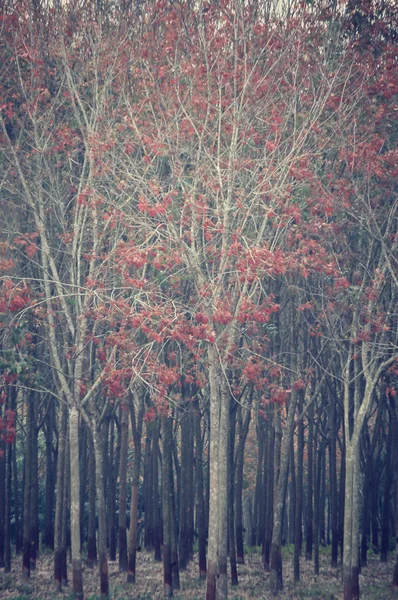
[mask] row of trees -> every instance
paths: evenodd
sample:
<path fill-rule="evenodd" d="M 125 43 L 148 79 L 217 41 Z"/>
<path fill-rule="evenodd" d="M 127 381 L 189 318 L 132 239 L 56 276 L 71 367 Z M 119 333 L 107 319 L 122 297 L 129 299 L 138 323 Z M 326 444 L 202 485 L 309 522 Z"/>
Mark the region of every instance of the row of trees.
<path fill-rule="evenodd" d="M 392 463 L 398 451 L 396 393 L 397 353 L 396 27 L 394 5 L 375 1 L 304 5 L 224 0 L 219 2 L 54 3 L 26 2 L 6 5 L 1 17 L 1 205 L 2 219 L 0 295 L 3 427 L 1 530 L 6 567 L 10 569 L 11 501 L 17 535 L 23 520 L 23 569 L 27 577 L 38 545 L 38 458 L 45 439 L 46 500 L 44 542 L 55 548 L 54 575 L 59 589 L 66 576 L 66 546 L 71 545 L 73 590 L 83 598 L 81 541 L 87 540 L 89 563 L 98 555 L 101 595 L 108 596 L 108 550 L 114 558 L 117 508 L 120 568 L 134 581 L 139 514 L 144 513 L 145 545 L 163 558 L 165 596 L 178 587 L 179 571 L 193 555 L 194 530 L 198 537 L 200 575 L 207 577 L 207 598 L 227 598 L 227 560 L 230 556 L 233 583 L 237 583 L 236 562 L 243 562 L 243 499 L 254 484 L 252 543 L 261 543 L 273 593 L 283 588 L 281 543 L 295 542 L 295 577 L 299 579 L 303 524 L 306 537 L 306 554 L 319 570 L 319 544 L 331 530 L 332 564 L 336 567 L 341 543 L 346 600 L 359 597 L 359 567 L 365 560 L 370 527 L 376 544 L 379 508 L 382 521 L 382 557 L 387 557 L 394 486 Z M 23 514 L 19 514 L 17 453 L 23 441 L 25 455 L 23 477 Z M 253 439 L 257 444 L 253 482 L 247 460 Z M 129 471 L 129 439 L 133 441 L 133 463 Z M 373 483 L 378 476 L 384 482 L 381 493 Z M 16 422 L 24 427 L 14 441 Z M 325 530 L 326 508 L 331 522 Z"/>

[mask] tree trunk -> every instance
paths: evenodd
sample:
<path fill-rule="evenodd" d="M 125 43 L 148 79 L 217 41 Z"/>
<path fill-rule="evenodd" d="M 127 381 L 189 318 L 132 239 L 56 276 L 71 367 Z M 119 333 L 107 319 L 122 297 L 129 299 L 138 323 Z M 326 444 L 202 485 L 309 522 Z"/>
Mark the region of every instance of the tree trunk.
<path fill-rule="evenodd" d="M 171 483 L 172 473 L 172 435 L 171 431 L 172 425 L 170 417 L 164 416 L 162 419 L 162 437 L 163 441 L 162 454 L 162 479 L 163 511 L 163 595 L 165 598 L 173 596 L 172 558 L 172 487 Z"/>
<path fill-rule="evenodd" d="M 294 427 L 294 420 L 297 402 L 297 393 L 292 392 L 288 408 L 288 414 L 281 444 L 279 476 L 277 482 L 274 507 L 274 522 L 271 549 L 271 567 L 270 582 L 271 592 L 276 596 L 283 588 L 282 557 L 282 524 L 288 477 L 289 463 L 289 452 L 292 442 Z M 279 432 L 280 425 L 277 419 L 277 436 Z"/>
<path fill-rule="evenodd" d="M 152 456 L 153 464 L 152 468 L 153 478 L 153 533 L 154 555 L 156 561 L 161 562 L 161 532 L 160 513 L 159 490 L 159 445 L 160 425 L 160 421 L 156 423 L 153 434 L 152 449 Z"/>
<path fill-rule="evenodd" d="M 128 450 L 128 431 L 129 415 L 127 406 L 122 405 L 120 412 L 121 416 L 120 447 L 120 466 L 119 489 L 119 505 L 118 526 L 119 548 L 119 571 L 123 572 L 127 572 L 128 568 L 127 537 L 127 472 Z"/>
<path fill-rule="evenodd" d="M 107 536 L 106 515 L 105 485 L 104 478 L 104 461 L 103 457 L 104 449 L 102 436 L 104 435 L 104 431 L 94 424 L 92 425 L 95 460 L 96 490 L 98 523 L 98 558 L 100 586 L 100 594 L 102 599 L 107 599 L 109 592 L 108 564 L 107 557 L 107 547 L 106 540 Z M 107 434 L 107 428 L 105 427 L 105 431 Z"/>
<path fill-rule="evenodd" d="M 132 486 L 130 512 L 130 523 L 128 543 L 129 547 L 128 570 L 127 583 L 134 583 L 136 576 L 137 531 L 138 497 L 139 480 L 141 461 L 141 443 L 145 401 L 142 392 L 138 399 L 138 411 L 136 416 L 134 405 L 134 399 L 132 394 L 130 394 L 130 412 L 132 429 L 134 446 L 134 454 L 132 478 Z"/>
<path fill-rule="evenodd" d="M 212 345 L 208 347 L 209 366 L 210 396 L 210 489 L 209 512 L 208 554 L 206 600 L 224 600 L 227 596 L 227 478 L 228 392 L 221 378 L 225 375 L 219 373 L 218 358 Z"/>
<path fill-rule="evenodd" d="M 338 565 L 338 554 L 339 532 L 338 525 L 337 502 L 338 495 L 337 484 L 337 470 L 336 447 L 337 440 L 336 419 L 336 403 L 330 394 L 329 403 L 329 412 L 328 416 L 329 420 L 329 461 L 330 483 L 330 514 L 332 541 L 331 554 L 331 566 L 336 569 Z"/>
<path fill-rule="evenodd" d="M 235 503 L 235 449 L 236 417 L 238 405 L 234 400 L 230 399 L 229 418 L 228 452 L 228 545 L 231 574 L 231 585 L 234 586 L 238 585 L 238 578 L 236 552 L 235 527 L 234 509 Z"/>
<path fill-rule="evenodd" d="M 72 581 L 74 596 L 79 600 L 83 600 L 83 585 L 80 542 L 80 476 L 79 453 L 79 413 L 76 405 L 72 404 L 69 408 L 69 439 L 70 461 L 71 505 L 71 543 L 72 565 Z"/>
<path fill-rule="evenodd" d="M 55 458 L 53 454 L 53 441 L 54 419 L 55 414 L 54 407 L 54 403 L 52 399 L 50 399 L 46 418 L 45 429 L 46 451 L 46 490 L 45 513 L 45 520 L 43 542 L 49 549 L 54 550 L 54 522 L 53 518 L 55 494 L 56 464 Z"/>
<path fill-rule="evenodd" d="M 251 406 L 253 394 L 253 390 L 251 390 L 247 407 L 241 407 L 239 411 L 238 432 L 239 439 L 236 454 L 236 480 L 235 495 L 236 517 L 236 537 L 237 559 L 237 564 L 244 564 L 243 520 L 243 478 L 244 456 L 245 445 L 248 433 L 251 416 Z M 262 470 L 262 460 L 260 467 Z"/>
<path fill-rule="evenodd" d="M 266 495 L 264 537 L 263 562 L 265 571 L 270 571 L 270 562 L 272 535 L 274 506 L 274 485 L 275 481 L 274 464 L 275 434 L 275 429 L 273 423 L 273 415 L 275 411 L 275 406 L 271 405 L 268 415 L 269 421 L 268 425 L 269 429 L 268 438 L 268 447 L 266 455 L 265 472 L 264 483 L 266 480 L 266 488 L 265 486 Z"/>
<path fill-rule="evenodd" d="M 65 468 L 66 437 L 67 433 L 67 414 L 65 406 L 62 403 L 59 408 L 58 421 L 58 448 L 57 471 L 57 490 L 55 512 L 54 535 L 54 544 L 55 548 L 54 557 L 54 577 L 56 589 L 60 592 L 62 589 L 62 568 L 63 554 L 65 550 L 62 543 L 63 512 L 64 498 Z"/>
<path fill-rule="evenodd" d="M 92 435 L 91 432 L 88 442 L 89 451 L 88 460 L 89 463 L 88 478 L 89 513 L 88 518 L 88 530 L 87 553 L 87 565 L 91 570 L 97 563 L 97 554 L 96 531 L 96 479 L 95 475 L 96 471 L 95 458 Z"/>
<path fill-rule="evenodd" d="M 34 392 L 31 392 L 26 400 L 26 432 L 25 451 L 24 474 L 23 516 L 23 559 L 22 572 L 24 580 L 30 578 L 31 565 L 30 563 L 32 547 L 31 542 L 32 498 L 32 476 L 33 450 L 32 446 L 33 442 L 34 414 Z"/>
<path fill-rule="evenodd" d="M 153 478 L 152 435 L 153 424 L 149 422 L 146 426 L 145 457 L 144 461 L 145 465 L 144 476 L 144 502 L 145 510 L 144 533 L 144 543 L 146 551 L 152 551 L 153 547 L 153 516 L 154 512 L 153 505 Z"/>
<path fill-rule="evenodd" d="M 302 547 L 302 524 L 303 502 L 303 467 L 304 445 L 304 427 L 303 420 L 300 419 L 297 426 L 297 468 L 296 491 L 295 522 L 294 560 L 294 579 L 296 582 L 300 580 L 300 558 Z M 298 396 L 298 411 L 301 416 L 303 409 L 304 395 L 302 391 L 299 391 Z"/>
<path fill-rule="evenodd" d="M 256 432 L 257 434 L 257 462 L 256 479 L 254 495 L 253 514 L 251 536 L 251 546 L 255 546 L 257 544 L 259 535 L 259 515 L 261 508 L 261 498 L 264 493 L 263 478 L 263 468 L 264 446 L 264 422 L 263 417 L 259 414 L 257 414 Z M 239 559 L 239 555 L 242 550 L 240 547 L 241 542 L 238 533 L 237 537 L 238 551 L 238 561 Z"/>
<path fill-rule="evenodd" d="M 308 412 L 308 426 L 307 465 L 307 491 L 306 514 L 306 560 L 312 560 L 313 532 L 313 448 L 314 426 L 314 405 L 312 405 Z"/>
<path fill-rule="evenodd" d="M 195 482 L 196 504 L 196 514 L 198 534 L 199 573 L 199 576 L 202 580 L 206 578 L 206 527 L 205 518 L 204 495 L 203 466 L 203 447 L 201 427 L 201 419 L 199 401 L 196 395 L 193 406 L 194 416 L 195 450 Z"/>
<path fill-rule="evenodd" d="M 354 446 L 346 440 L 346 472 L 344 524 L 344 539 L 343 572 L 344 600 L 359 600 L 359 508 L 358 471 L 360 466 L 359 461 L 359 451 L 358 444 Z"/>
<path fill-rule="evenodd" d="M 10 573 L 11 569 L 11 533 L 10 529 L 11 521 L 12 482 L 12 454 L 14 450 L 14 443 L 7 443 L 5 450 L 5 486 L 4 493 L 5 491 L 4 506 L 4 565 L 5 573 Z M 7 408 L 10 408 L 10 395 L 14 393 L 14 388 L 8 389 L 8 403 Z"/>

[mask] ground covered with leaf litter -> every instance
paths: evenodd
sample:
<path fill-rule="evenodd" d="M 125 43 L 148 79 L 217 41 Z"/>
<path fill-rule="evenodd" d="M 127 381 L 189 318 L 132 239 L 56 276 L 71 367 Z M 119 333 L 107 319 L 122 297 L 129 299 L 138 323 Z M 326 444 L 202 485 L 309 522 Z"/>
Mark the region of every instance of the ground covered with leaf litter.
<path fill-rule="evenodd" d="M 341 576 L 341 569 L 331 569 L 329 562 L 329 556 L 325 554 L 321 557 L 320 575 L 314 576 L 312 563 L 302 560 L 301 565 L 302 581 L 298 584 L 294 584 L 291 549 L 285 547 L 284 574 L 284 591 L 279 595 L 280 600 L 297 600 L 301 599 L 324 600 L 339 600 L 343 599 Z M 72 597 L 70 586 L 65 588 L 62 593 L 56 593 L 53 584 L 53 563 L 51 554 L 44 554 L 38 561 L 37 566 L 29 581 L 23 581 L 21 573 L 21 560 L 18 556 L 13 562 L 11 574 L 5 574 L 4 569 L 0 569 L 0 599 L 5 600 L 68 600 Z M 137 584 L 126 584 L 126 573 L 118 573 L 118 562 L 109 562 L 110 581 L 110 600 L 162 600 L 162 564 L 154 561 L 152 555 L 144 552 L 139 555 L 137 565 Z M 263 571 L 260 552 L 255 552 L 246 555 L 246 565 L 239 565 L 239 585 L 229 590 L 229 600 L 268 600 L 272 597 L 269 591 L 269 574 Z M 391 588 L 393 558 L 386 563 L 381 563 L 377 556 L 372 556 L 360 576 L 361 600 L 398 600 L 398 591 Z M 205 582 L 199 580 L 197 564 L 194 560 L 185 571 L 180 573 L 181 589 L 174 594 L 175 600 L 203 600 L 205 593 Z M 97 570 L 84 569 L 84 587 L 86 600 L 99 600 Z"/>

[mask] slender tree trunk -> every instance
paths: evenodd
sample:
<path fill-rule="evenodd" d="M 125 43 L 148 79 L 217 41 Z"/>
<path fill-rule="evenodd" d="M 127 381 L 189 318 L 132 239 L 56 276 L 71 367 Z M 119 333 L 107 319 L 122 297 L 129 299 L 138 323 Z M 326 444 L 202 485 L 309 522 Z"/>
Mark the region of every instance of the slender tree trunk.
<path fill-rule="evenodd" d="M 314 427 L 314 405 L 312 405 L 308 412 L 308 427 L 307 466 L 307 491 L 306 514 L 306 560 L 312 560 L 313 532 L 313 449 Z"/>
<path fill-rule="evenodd" d="M 385 473 L 383 491 L 383 498 L 381 518 L 381 533 L 380 560 L 387 563 L 390 543 L 390 500 L 393 478 L 391 463 L 392 451 L 392 433 L 394 428 L 391 421 L 391 416 L 390 416 L 388 432 L 386 442 L 385 469 Z"/>
<path fill-rule="evenodd" d="M 32 476 L 33 450 L 32 446 L 33 440 L 34 416 L 34 392 L 31 392 L 26 400 L 26 434 L 25 451 L 24 482 L 23 509 L 23 561 L 22 570 L 23 578 L 26 579 L 30 578 L 31 562 L 30 564 L 32 547 L 31 540 L 32 500 Z"/>
<path fill-rule="evenodd" d="M 162 479 L 163 511 L 163 595 L 165 598 L 173 596 L 172 556 L 172 488 L 171 484 L 172 472 L 172 435 L 171 431 L 172 425 L 170 417 L 164 416 L 162 419 L 162 437 L 163 441 L 162 454 Z"/>
<path fill-rule="evenodd" d="M 294 420 L 297 402 L 297 393 L 292 392 L 289 404 L 287 419 L 281 445 L 280 457 L 280 467 L 275 496 L 274 513 L 274 523 L 271 548 L 271 569 L 270 582 L 271 592 L 275 595 L 279 593 L 283 588 L 282 559 L 282 524 L 288 477 L 289 463 L 289 451 L 292 441 L 294 426 Z M 278 430 L 281 425 L 277 422 Z"/>
<path fill-rule="evenodd" d="M 210 489 L 208 547 L 207 583 L 206 592 L 206 600 L 224 600 L 227 596 L 227 498 L 228 480 L 227 476 L 228 444 L 228 418 L 229 392 L 224 377 L 224 373 L 220 374 L 217 356 L 214 347 L 209 346 L 208 350 L 209 362 L 210 402 Z"/>
<path fill-rule="evenodd" d="M 107 531 L 106 522 L 106 509 L 103 454 L 104 450 L 103 439 L 104 431 L 99 429 L 94 423 L 92 427 L 95 458 L 96 492 L 97 500 L 98 528 L 98 558 L 100 586 L 100 595 L 104 600 L 108 598 L 109 592 L 109 586 L 108 569 L 106 536 Z M 104 427 L 106 434 L 108 429 Z"/>
<path fill-rule="evenodd" d="M 95 475 L 96 471 L 95 458 L 92 435 L 91 432 L 88 441 L 89 452 L 88 459 L 89 464 L 88 473 L 88 493 L 89 499 L 88 531 L 87 552 L 87 565 L 91 570 L 97 563 L 97 554 L 96 531 L 96 479 Z"/>
<path fill-rule="evenodd" d="M 80 443 L 80 451 L 81 479 L 80 494 L 81 492 L 80 503 L 80 520 L 81 542 L 82 547 L 86 539 L 85 533 L 85 507 L 88 485 L 88 474 L 89 460 L 88 453 L 89 433 L 87 424 L 83 421 L 81 422 Z"/>
<path fill-rule="evenodd" d="M 154 512 L 153 503 L 153 481 L 152 432 L 153 427 L 151 423 L 146 423 L 145 457 L 144 486 L 144 501 L 145 511 L 144 534 L 144 539 L 145 549 L 148 551 L 152 551 L 153 547 L 153 516 Z"/>
<path fill-rule="evenodd" d="M 344 524 L 344 544 L 343 567 L 344 600 L 359 600 L 359 492 L 358 487 L 359 451 L 358 444 L 354 446 L 346 440 L 346 474 Z"/>
<path fill-rule="evenodd" d="M 275 434 L 275 429 L 273 423 L 273 415 L 276 409 L 274 405 L 272 405 L 269 414 L 268 450 L 266 454 L 266 465 L 264 481 L 266 481 L 266 507 L 264 538 L 263 561 L 265 571 L 270 571 L 270 561 L 272 536 L 274 505 L 274 485 L 275 481 L 274 464 Z"/>
<path fill-rule="evenodd" d="M 159 490 L 159 447 L 160 425 L 160 421 L 157 422 L 153 432 L 152 451 L 153 467 L 152 465 L 153 481 L 153 533 L 154 555 L 157 562 L 161 562 L 161 530 L 160 513 Z"/>
<path fill-rule="evenodd" d="M 32 431 L 32 443 L 31 441 L 32 455 L 31 492 L 31 518 L 30 523 L 31 557 L 30 561 L 31 565 L 31 570 L 36 570 L 36 563 L 39 552 L 39 523 L 38 488 L 38 430 L 36 424 L 36 406 L 34 406 L 34 416 L 33 414 L 34 421 Z"/>
<path fill-rule="evenodd" d="M 128 441 L 129 417 L 128 408 L 122 404 L 120 412 L 121 416 L 120 449 L 120 466 L 119 489 L 119 513 L 118 517 L 119 557 L 119 571 L 123 572 L 127 572 L 128 568 L 127 537 L 127 472 L 128 450 Z"/>
<path fill-rule="evenodd" d="M 239 564 L 244 564 L 243 520 L 243 478 L 244 456 L 245 445 L 249 429 L 251 414 L 251 406 L 253 394 L 253 390 L 251 390 L 247 407 L 239 409 L 239 415 L 238 444 L 236 452 L 236 480 L 235 495 L 236 517 L 236 533 L 237 563 Z M 262 469 L 262 463 L 259 468 Z"/>
<path fill-rule="evenodd" d="M 196 397 L 194 401 L 194 421 L 195 443 L 195 481 L 196 503 L 196 512 L 198 536 L 199 570 L 199 575 L 200 579 L 206 579 L 206 527 L 205 518 L 204 495 L 203 468 L 203 447 L 201 427 L 201 418 L 198 398 Z"/>
<path fill-rule="evenodd" d="M 143 394 L 138 399 L 139 406 L 137 415 L 134 408 L 134 398 L 130 395 L 130 405 L 131 421 L 134 445 L 134 454 L 132 478 L 132 486 L 130 512 L 130 523 L 128 543 L 129 547 L 128 570 L 127 583 L 134 583 L 136 576 L 137 531 L 138 497 L 139 480 L 141 461 L 141 442 L 145 402 Z"/>
<path fill-rule="evenodd" d="M 234 586 L 238 585 L 238 577 L 236 553 L 235 526 L 235 517 L 234 513 L 235 499 L 235 445 L 236 423 L 236 417 L 238 406 L 238 404 L 230 398 L 230 404 L 229 415 L 230 421 L 229 425 L 228 446 L 228 545 L 231 573 L 231 585 Z"/>
<path fill-rule="evenodd" d="M 80 476 L 79 453 L 79 413 L 76 405 L 72 404 L 69 408 L 69 439 L 70 461 L 71 502 L 71 542 L 72 564 L 72 581 L 74 596 L 79 600 L 83 600 L 83 585 L 80 542 Z"/>
<path fill-rule="evenodd" d="M 63 404 L 59 407 L 58 424 L 58 448 L 57 471 L 57 490 L 55 512 L 54 535 L 54 544 L 55 548 L 54 557 L 54 577 L 56 590 L 60 592 L 62 588 L 62 565 L 64 548 L 62 542 L 63 513 L 64 495 L 65 471 L 66 433 L 67 435 L 67 414 L 65 406 Z"/>
<path fill-rule="evenodd" d="M 13 501 L 14 507 L 15 529 L 15 550 L 17 555 L 21 552 L 23 547 L 23 543 L 21 527 L 21 508 L 19 488 L 18 466 L 17 464 L 16 441 L 14 441 L 14 451 L 12 454 L 12 466 L 13 488 Z"/>
<path fill-rule="evenodd" d="M 43 543 L 52 550 L 54 550 L 54 521 L 53 517 L 55 494 L 56 464 L 53 449 L 54 412 L 54 402 L 50 399 L 45 426 L 46 454 L 46 490 L 45 513 L 45 519 Z"/>
<path fill-rule="evenodd" d="M 70 489 L 71 485 L 70 462 L 69 439 L 66 437 L 65 444 L 65 457 L 64 476 L 63 495 L 62 510 L 61 533 L 62 560 L 61 565 L 61 572 L 62 586 L 68 586 L 67 561 L 67 548 L 69 543 L 70 535 L 69 527 L 68 525 L 70 513 Z"/>
<path fill-rule="evenodd" d="M 302 524 L 303 502 L 303 467 L 304 445 L 304 427 L 303 420 L 300 419 L 297 426 L 297 469 L 296 492 L 295 521 L 294 561 L 294 579 L 296 582 L 300 580 L 300 558 L 302 547 Z M 304 395 L 302 391 L 299 391 L 298 396 L 298 411 L 301 416 L 303 409 Z"/>
<path fill-rule="evenodd" d="M 330 481 L 330 514 L 332 539 L 331 558 L 331 566 L 336 569 L 338 565 L 338 554 L 339 532 L 338 525 L 337 502 L 338 495 L 337 484 L 337 469 L 336 446 L 337 441 L 336 420 L 336 405 L 333 398 L 330 395 L 329 410 L 329 459 Z"/>
<path fill-rule="evenodd" d="M 117 443 L 115 449 L 115 417 L 112 415 L 110 422 L 110 430 L 109 443 L 108 460 L 104 462 L 107 466 L 106 470 L 108 474 L 106 481 L 108 482 L 108 486 L 105 490 L 107 503 L 108 519 L 109 559 L 115 562 L 116 558 L 117 540 L 116 505 L 116 483 L 119 474 L 120 452 L 120 433 L 117 437 Z"/>
<path fill-rule="evenodd" d="M 171 498 L 171 551 L 172 573 L 172 582 L 173 592 L 180 589 L 179 563 L 178 548 L 178 532 L 177 517 L 178 513 L 177 509 L 176 498 L 175 481 L 172 466 L 172 460 L 171 462 L 170 478 Z M 172 456 L 173 454 L 173 448 L 175 444 L 172 436 Z M 172 425 L 171 430 L 172 432 Z"/>
<path fill-rule="evenodd" d="M 11 569 L 11 533 L 10 529 L 11 521 L 12 482 L 12 454 L 14 450 L 14 445 L 11 443 L 7 443 L 5 450 L 5 475 L 4 522 L 4 565 L 5 573 L 10 573 Z M 6 407 L 11 410 L 12 401 L 11 400 L 11 396 L 14 392 L 14 388 L 8 388 L 8 401 Z"/>
<path fill-rule="evenodd" d="M 264 446 L 264 421 L 262 415 L 257 414 L 256 432 L 257 434 L 257 462 L 256 479 L 254 495 L 253 514 L 251 536 L 251 545 L 254 546 L 257 544 L 259 535 L 259 516 L 261 508 L 261 498 L 264 493 L 263 478 L 263 468 Z M 238 550 L 238 561 L 239 559 L 239 553 L 241 552 L 239 535 L 237 536 Z"/>

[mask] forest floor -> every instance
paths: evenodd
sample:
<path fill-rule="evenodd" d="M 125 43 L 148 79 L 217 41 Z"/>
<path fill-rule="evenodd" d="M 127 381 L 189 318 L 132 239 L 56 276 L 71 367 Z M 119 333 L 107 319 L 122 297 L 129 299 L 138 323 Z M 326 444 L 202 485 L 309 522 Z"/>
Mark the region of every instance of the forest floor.
<path fill-rule="evenodd" d="M 303 599 L 322 600 L 339 600 L 343 599 L 341 575 L 341 569 L 330 568 L 329 549 L 322 549 L 320 575 L 314 576 L 312 562 L 302 560 L 301 565 L 302 581 L 295 585 L 293 578 L 293 556 L 291 547 L 285 547 L 284 552 L 284 591 L 279 595 L 279 600 L 299 600 Z M 37 563 L 37 567 L 28 581 L 23 580 L 21 574 L 21 558 L 14 558 L 11 574 L 5 574 L 4 569 L 0 569 L 0 600 L 68 600 L 72 599 L 70 586 L 65 588 L 62 593 L 55 593 L 52 577 L 53 570 L 52 553 L 42 554 Z M 143 551 L 137 557 L 137 584 L 126 584 L 126 574 L 118 572 L 118 562 L 109 562 L 110 581 L 110 600 L 162 600 L 162 564 L 154 561 L 153 556 Z M 268 600 L 272 597 L 269 591 L 269 574 L 264 572 L 259 551 L 248 550 L 245 565 L 239 565 L 239 586 L 229 589 L 229 600 Z M 361 600 L 398 600 L 398 591 L 391 588 L 391 581 L 394 562 L 392 554 L 388 563 L 381 563 L 378 557 L 372 555 L 368 561 L 368 566 L 362 570 L 360 577 Z M 175 592 L 174 600 L 203 600 L 205 593 L 205 582 L 199 580 L 197 573 L 197 564 L 194 560 L 185 571 L 180 573 L 181 589 Z M 97 571 L 84 568 L 84 587 L 86 600 L 99 600 Z"/>

